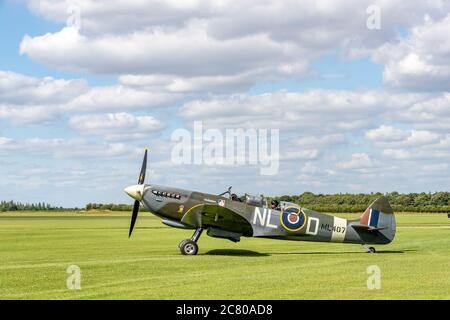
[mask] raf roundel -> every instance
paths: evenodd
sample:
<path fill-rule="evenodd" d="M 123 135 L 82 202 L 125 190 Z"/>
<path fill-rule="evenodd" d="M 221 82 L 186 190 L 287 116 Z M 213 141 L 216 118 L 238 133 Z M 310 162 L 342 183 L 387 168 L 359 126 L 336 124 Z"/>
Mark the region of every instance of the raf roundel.
<path fill-rule="evenodd" d="M 294 232 L 301 230 L 304 226 L 306 222 L 306 217 L 305 213 L 298 208 L 296 207 L 287 207 L 287 208 L 283 210 L 281 215 L 280 216 L 280 220 L 282 225 L 285 229 L 289 231 Z"/>

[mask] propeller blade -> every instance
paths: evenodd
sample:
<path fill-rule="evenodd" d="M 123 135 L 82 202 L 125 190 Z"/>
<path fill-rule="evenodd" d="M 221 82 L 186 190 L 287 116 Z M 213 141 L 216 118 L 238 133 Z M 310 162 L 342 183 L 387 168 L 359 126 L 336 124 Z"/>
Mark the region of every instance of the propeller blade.
<path fill-rule="evenodd" d="M 143 184 L 145 179 L 146 170 L 147 162 L 147 152 L 148 150 L 146 148 L 143 161 L 140 174 L 138 181 L 138 184 Z"/>
<path fill-rule="evenodd" d="M 134 203 L 132 215 L 131 220 L 130 228 L 129 232 L 129 236 L 130 238 L 135 225 L 139 211 L 140 203 L 137 199 Z"/>
<path fill-rule="evenodd" d="M 131 220 L 129 233 L 129 237 L 131 237 L 137 218 L 139 211 L 140 205 L 140 201 L 136 200 L 134 203 Z M 147 157 L 148 149 L 145 149 L 145 152 L 143 161 L 140 174 L 138 181 L 138 185 L 140 185 L 144 184 L 146 171 L 147 161 Z M 142 194 L 141 197 L 143 196 Z"/>

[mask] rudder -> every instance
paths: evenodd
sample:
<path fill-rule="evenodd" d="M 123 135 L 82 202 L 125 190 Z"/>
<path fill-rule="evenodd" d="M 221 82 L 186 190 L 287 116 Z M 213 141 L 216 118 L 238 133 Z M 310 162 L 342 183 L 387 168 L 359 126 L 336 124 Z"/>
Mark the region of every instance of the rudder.
<path fill-rule="evenodd" d="M 359 222 L 361 226 L 367 226 L 368 229 L 378 230 L 390 242 L 394 239 L 396 231 L 396 223 L 394 214 L 393 210 L 388 201 L 386 197 L 382 196 L 374 201 L 365 211 L 361 217 Z"/>

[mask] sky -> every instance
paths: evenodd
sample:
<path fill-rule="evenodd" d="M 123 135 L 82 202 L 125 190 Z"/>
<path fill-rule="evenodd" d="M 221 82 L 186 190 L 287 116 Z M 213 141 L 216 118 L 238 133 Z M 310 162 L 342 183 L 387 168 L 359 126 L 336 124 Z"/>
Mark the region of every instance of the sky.
<path fill-rule="evenodd" d="M 137 182 L 144 149 L 150 149 L 146 182 L 219 194 L 231 186 L 239 193 L 274 195 L 297 194 L 307 191 L 318 193 L 417 192 L 449 191 L 450 187 L 450 36 L 450 0 L 350 0 L 256 1 L 190 0 L 182 1 L 6 0 L 0 2 L 0 199 L 27 202 L 45 201 L 58 206 L 81 207 L 88 203 L 132 203 L 122 189 Z M 279 167 L 274 175 L 261 174 L 261 164 L 248 161 L 233 165 L 213 163 L 176 163 L 172 154 L 178 142 L 172 137 L 180 129 L 193 133 L 195 123 L 201 123 L 204 129 L 224 134 L 231 129 L 279 131 Z"/>

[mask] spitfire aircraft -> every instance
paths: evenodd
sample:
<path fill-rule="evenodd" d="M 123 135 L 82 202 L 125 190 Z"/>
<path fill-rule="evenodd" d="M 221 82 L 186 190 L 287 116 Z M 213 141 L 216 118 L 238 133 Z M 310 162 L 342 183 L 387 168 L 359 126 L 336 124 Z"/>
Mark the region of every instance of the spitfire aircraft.
<path fill-rule="evenodd" d="M 307 209 L 297 204 L 281 201 L 272 201 L 270 205 L 263 196 L 258 197 L 247 195 L 243 201 L 231 192 L 231 187 L 221 195 L 216 195 L 151 184 L 144 184 L 147 162 L 147 151 L 146 149 L 140 175 L 137 184 L 127 187 L 124 191 L 131 197 L 135 199 L 129 232 L 130 238 L 142 203 L 152 213 L 162 219 L 162 223 L 171 227 L 194 230 L 193 236 L 180 242 L 179 247 L 182 254 L 187 255 L 195 255 L 198 251 L 197 242 L 205 229 L 208 236 L 227 239 L 237 243 L 241 237 L 252 237 L 306 241 L 362 244 L 367 252 L 374 253 L 376 248 L 366 246 L 372 244 L 388 244 L 393 240 L 396 232 L 396 223 L 392 208 L 385 197 L 378 198 L 368 207 L 358 220 L 349 220 Z"/>

